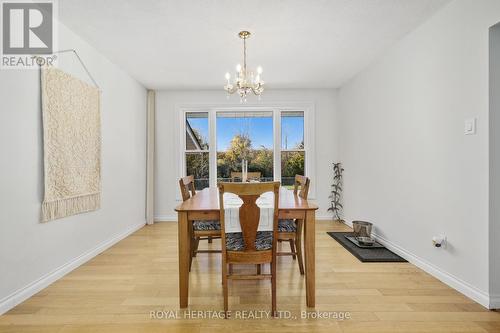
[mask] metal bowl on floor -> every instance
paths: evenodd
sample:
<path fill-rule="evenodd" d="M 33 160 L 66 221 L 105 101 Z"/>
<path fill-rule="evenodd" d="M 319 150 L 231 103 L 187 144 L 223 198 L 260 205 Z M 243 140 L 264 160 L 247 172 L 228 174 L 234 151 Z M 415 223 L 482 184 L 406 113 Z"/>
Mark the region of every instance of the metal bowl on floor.
<path fill-rule="evenodd" d="M 371 236 L 372 227 L 372 223 L 364 221 L 354 221 L 352 222 L 353 226 L 354 236 L 359 237 L 366 237 L 370 238 Z"/>
<path fill-rule="evenodd" d="M 369 237 L 356 237 L 356 239 L 359 243 L 360 244 L 366 246 L 372 246 L 375 242 L 375 240 L 373 238 Z"/>

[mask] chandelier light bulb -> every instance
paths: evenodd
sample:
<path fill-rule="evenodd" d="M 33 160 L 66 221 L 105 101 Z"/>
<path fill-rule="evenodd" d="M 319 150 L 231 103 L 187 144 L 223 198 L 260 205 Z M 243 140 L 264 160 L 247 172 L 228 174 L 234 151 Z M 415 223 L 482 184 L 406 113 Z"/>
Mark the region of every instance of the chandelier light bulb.
<path fill-rule="evenodd" d="M 258 74 L 262 74 L 263 70 L 262 66 L 258 66 L 257 68 L 257 72 Z"/>
<path fill-rule="evenodd" d="M 228 80 L 229 81 L 231 76 L 229 72 L 226 72 L 225 76 L 226 80 Z"/>
<path fill-rule="evenodd" d="M 242 67 L 239 63 L 237 66 L 236 64 L 236 70 L 237 72 L 241 72 Z"/>

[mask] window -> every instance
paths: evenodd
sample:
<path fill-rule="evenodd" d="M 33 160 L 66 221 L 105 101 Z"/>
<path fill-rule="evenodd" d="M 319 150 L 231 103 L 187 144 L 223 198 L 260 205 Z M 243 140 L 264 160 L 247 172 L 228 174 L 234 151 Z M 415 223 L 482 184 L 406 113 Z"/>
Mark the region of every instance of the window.
<path fill-rule="evenodd" d="M 208 117 L 208 112 L 186 112 L 185 133 L 185 155 L 186 175 L 194 175 L 195 181 L 195 188 L 199 190 L 209 186 L 209 134 L 208 130 L 209 126 Z"/>
<path fill-rule="evenodd" d="M 241 181 L 242 159 L 248 160 L 249 177 L 255 177 L 262 181 L 281 181 L 282 186 L 293 187 L 295 174 L 307 175 L 312 178 L 314 149 L 314 131 L 310 127 L 314 122 L 313 106 L 296 103 L 298 107 L 267 107 L 263 106 L 205 107 L 197 106 L 183 109 L 180 125 L 183 147 L 180 162 L 182 172 L 180 176 L 194 175 L 196 189 L 200 190 L 210 186 L 214 187 L 219 181 Z"/>
<path fill-rule="evenodd" d="M 248 172 L 254 173 L 255 178 L 262 181 L 273 181 L 273 143 L 274 139 L 273 130 L 273 112 L 217 112 L 216 122 L 217 134 L 217 181 L 222 181 L 239 180 L 238 176 L 234 178 L 235 172 L 241 172 L 242 160 L 245 159 L 248 163 Z"/>

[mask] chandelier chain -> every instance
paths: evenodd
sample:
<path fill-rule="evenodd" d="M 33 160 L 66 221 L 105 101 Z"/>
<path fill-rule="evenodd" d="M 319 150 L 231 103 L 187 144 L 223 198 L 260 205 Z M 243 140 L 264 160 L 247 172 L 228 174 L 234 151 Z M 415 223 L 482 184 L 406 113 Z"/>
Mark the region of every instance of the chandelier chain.
<path fill-rule="evenodd" d="M 247 69 L 246 62 L 246 38 L 243 39 L 244 47 L 244 62 L 243 69 L 246 74 L 246 67 Z"/>

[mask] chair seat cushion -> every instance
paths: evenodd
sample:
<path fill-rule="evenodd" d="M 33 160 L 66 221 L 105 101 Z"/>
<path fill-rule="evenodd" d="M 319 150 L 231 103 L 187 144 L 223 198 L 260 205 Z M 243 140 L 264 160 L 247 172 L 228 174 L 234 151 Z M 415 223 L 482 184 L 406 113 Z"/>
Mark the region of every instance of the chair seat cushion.
<path fill-rule="evenodd" d="M 193 230 L 198 231 L 204 231 L 221 230 L 221 226 L 219 221 L 213 220 L 215 221 L 193 221 Z"/>
<path fill-rule="evenodd" d="M 278 223 L 278 232 L 296 232 L 297 230 L 296 224 L 294 220 L 290 219 L 286 219 L 284 220 L 279 220 Z"/>
<path fill-rule="evenodd" d="M 245 248 L 243 235 L 240 231 L 236 233 L 226 233 L 226 249 L 230 251 L 243 251 Z M 255 248 L 259 251 L 272 249 L 273 235 L 273 231 L 258 231 L 255 243 Z"/>

